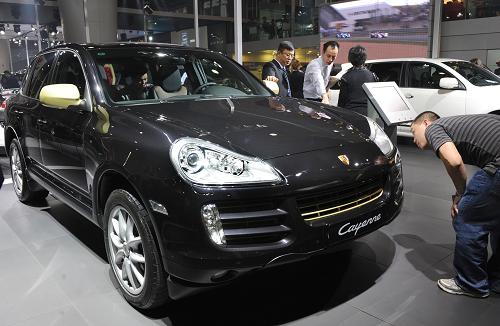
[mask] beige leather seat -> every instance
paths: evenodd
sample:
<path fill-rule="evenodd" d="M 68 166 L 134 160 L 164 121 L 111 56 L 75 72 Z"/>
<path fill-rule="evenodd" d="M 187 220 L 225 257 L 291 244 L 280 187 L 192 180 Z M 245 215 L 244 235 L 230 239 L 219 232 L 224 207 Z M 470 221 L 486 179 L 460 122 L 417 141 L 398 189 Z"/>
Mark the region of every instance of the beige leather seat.
<path fill-rule="evenodd" d="M 157 98 L 161 99 L 165 99 L 170 97 L 177 96 L 187 95 L 187 88 L 184 86 L 182 84 L 180 71 L 177 69 L 171 73 L 166 76 L 163 80 L 160 86 L 155 86 L 154 91 Z"/>

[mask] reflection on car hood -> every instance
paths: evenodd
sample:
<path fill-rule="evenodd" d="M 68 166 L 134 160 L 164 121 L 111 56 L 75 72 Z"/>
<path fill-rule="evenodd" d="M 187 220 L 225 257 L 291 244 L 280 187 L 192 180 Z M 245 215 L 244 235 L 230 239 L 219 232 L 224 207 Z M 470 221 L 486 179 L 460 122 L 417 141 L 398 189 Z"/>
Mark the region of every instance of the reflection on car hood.
<path fill-rule="evenodd" d="M 225 99 L 225 98 L 199 100 L 181 101 L 148 105 L 141 108 L 135 107 L 128 110 L 160 126 L 172 141 L 183 136 L 196 137 L 211 141 L 241 153 L 266 159 L 356 143 L 369 143 L 365 134 L 342 118 L 342 111 L 346 114 L 345 110 L 326 109 L 319 104 L 307 101 L 287 98 L 258 97 L 254 98 Z M 351 115 L 361 121 L 366 121 L 363 117 Z M 176 127 L 177 132 L 172 134 L 172 126 Z"/>

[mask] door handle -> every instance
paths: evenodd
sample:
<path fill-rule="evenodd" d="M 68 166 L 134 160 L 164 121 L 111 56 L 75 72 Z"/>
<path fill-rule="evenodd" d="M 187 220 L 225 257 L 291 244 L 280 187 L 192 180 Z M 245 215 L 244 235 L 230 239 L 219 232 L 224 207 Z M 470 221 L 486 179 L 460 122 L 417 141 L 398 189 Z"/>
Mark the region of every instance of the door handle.
<path fill-rule="evenodd" d="M 43 119 L 39 119 L 41 118 L 37 119 L 37 124 L 39 125 L 43 125 L 47 124 L 47 121 Z"/>
<path fill-rule="evenodd" d="M 414 98 L 414 96 L 410 94 L 405 94 L 405 97 L 408 99 Z"/>

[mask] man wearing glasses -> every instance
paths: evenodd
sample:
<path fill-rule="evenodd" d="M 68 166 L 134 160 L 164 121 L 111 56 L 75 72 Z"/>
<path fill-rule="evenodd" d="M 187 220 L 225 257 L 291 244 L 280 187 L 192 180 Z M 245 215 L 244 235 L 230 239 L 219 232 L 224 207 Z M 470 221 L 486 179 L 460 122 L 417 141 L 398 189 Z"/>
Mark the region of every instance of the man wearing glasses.
<path fill-rule="evenodd" d="M 291 97 L 291 88 L 289 80 L 289 74 L 287 68 L 290 64 L 294 56 L 294 47 L 292 43 L 288 41 L 284 41 L 279 44 L 277 51 L 276 58 L 271 61 L 264 64 L 262 72 L 262 80 L 265 80 L 278 83 L 279 89 L 279 96 L 286 97 Z"/>

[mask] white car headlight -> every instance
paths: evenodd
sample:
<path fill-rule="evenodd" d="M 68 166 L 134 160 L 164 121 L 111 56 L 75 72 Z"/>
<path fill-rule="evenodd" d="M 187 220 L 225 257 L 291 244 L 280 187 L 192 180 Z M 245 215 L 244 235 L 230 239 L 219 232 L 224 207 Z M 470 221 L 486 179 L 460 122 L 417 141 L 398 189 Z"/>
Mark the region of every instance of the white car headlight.
<path fill-rule="evenodd" d="M 185 137 L 177 140 L 173 143 L 170 152 L 170 157 L 178 173 L 186 180 L 196 184 L 205 185 L 231 185 L 261 183 L 277 183 L 283 180 L 271 165 L 259 159 L 242 155 L 226 149 L 218 145 L 200 139 Z"/>
<path fill-rule="evenodd" d="M 381 127 L 373 120 L 367 117 L 367 120 L 370 127 L 370 138 L 379 148 L 383 154 L 387 156 L 393 152 L 394 146 L 390 139 Z"/>

